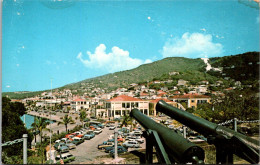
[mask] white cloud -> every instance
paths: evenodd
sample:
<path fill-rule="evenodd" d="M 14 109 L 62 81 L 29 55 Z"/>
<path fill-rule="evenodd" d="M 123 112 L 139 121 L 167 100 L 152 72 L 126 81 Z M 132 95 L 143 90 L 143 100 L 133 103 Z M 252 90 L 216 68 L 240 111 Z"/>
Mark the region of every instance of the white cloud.
<path fill-rule="evenodd" d="M 86 67 L 105 70 L 111 73 L 114 72 L 123 70 L 132 69 L 141 65 L 141 64 L 153 62 L 151 60 L 147 59 L 144 61 L 140 59 L 134 58 L 129 57 L 129 52 L 119 48 L 115 46 L 111 49 L 112 51 L 108 53 L 106 53 L 106 46 L 103 44 L 101 44 L 96 48 L 94 53 L 87 51 L 87 54 L 89 58 L 89 60 L 87 60 L 83 59 L 83 57 L 82 52 L 79 53 L 77 57 Z"/>
<path fill-rule="evenodd" d="M 150 16 L 146 18 L 149 20 L 152 18 Z"/>
<path fill-rule="evenodd" d="M 176 37 L 168 40 L 163 47 L 163 49 L 161 52 L 164 58 L 165 57 L 171 57 L 175 56 L 182 57 L 196 58 L 201 57 L 212 57 L 221 55 L 223 52 L 223 46 L 219 43 L 214 43 L 212 40 L 212 36 L 208 34 L 209 35 L 198 33 L 193 33 L 191 34 L 187 32 L 186 34 L 185 32 L 181 38 Z"/>
<path fill-rule="evenodd" d="M 18 67 L 21 65 L 17 64 L 15 65 Z"/>
<path fill-rule="evenodd" d="M 206 29 L 205 28 L 203 28 L 199 30 L 206 32 Z"/>
<path fill-rule="evenodd" d="M 9 88 L 12 86 L 8 85 L 5 87 Z"/>

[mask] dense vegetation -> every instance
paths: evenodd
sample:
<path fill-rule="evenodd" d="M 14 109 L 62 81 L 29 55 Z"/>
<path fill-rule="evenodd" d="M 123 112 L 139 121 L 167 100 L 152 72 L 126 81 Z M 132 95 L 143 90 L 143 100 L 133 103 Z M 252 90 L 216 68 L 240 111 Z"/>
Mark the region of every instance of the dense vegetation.
<path fill-rule="evenodd" d="M 2 143 L 4 143 L 8 141 L 11 141 L 22 138 L 23 134 L 28 134 L 28 148 L 29 148 L 33 137 L 31 133 L 27 130 L 24 124 L 20 118 L 25 112 L 25 108 L 23 104 L 18 102 L 12 103 L 9 98 L 3 97 L 2 100 Z M 15 144 L 8 146 L 2 147 L 2 162 L 6 164 L 15 163 L 21 163 L 23 150 L 23 142 Z"/>
<path fill-rule="evenodd" d="M 219 72 L 215 72 L 215 73 L 211 71 L 210 73 L 215 76 L 222 77 L 229 77 L 232 79 L 234 79 L 243 83 L 249 83 L 249 85 L 252 81 L 260 79 L 259 78 L 259 52 L 248 52 L 246 53 L 237 55 L 227 56 L 220 58 L 214 58 L 210 59 L 210 63 L 211 63 L 213 67 L 222 67 L 224 71 L 220 74 Z"/>
<path fill-rule="evenodd" d="M 221 122 L 228 121 L 228 120 L 236 118 L 240 120 L 246 120 L 244 121 L 253 120 L 258 120 L 259 118 L 259 98 L 255 97 L 254 93 L 252 91 L 248 90 L 238 91 L 240 90 L 235 90 L 233 91 L 225 92 L 225 97 L 218 96 L 212 97 L 211 104 L 201 104 L 194 112 L 203 118 L 204 118 L 210 121 L 219 123 Z"/>

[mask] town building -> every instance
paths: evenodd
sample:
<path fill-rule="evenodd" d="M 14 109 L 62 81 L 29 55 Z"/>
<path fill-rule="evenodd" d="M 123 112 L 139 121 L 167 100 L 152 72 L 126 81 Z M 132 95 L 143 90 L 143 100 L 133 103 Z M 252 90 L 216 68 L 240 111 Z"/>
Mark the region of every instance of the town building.
<path fill-rule="evenodd" d="M 76 99 L 72 101 L 71 102 L 71 109 L 75 111 L 76 112 L 80 110 L 81 109 L 89 109 L 91 106 L 91 102 L 88 101 L 84 99 L 82 99 L 78 98 L 80 99 Z"/>
<path fill-rule="evenodd" d="M 141 112 L 147 115 L 149 115 L 149 102 L 144 100 L 132 97 L 125 95 L 121 95 L 106 101 L 106 106 L 108 114 L 109 117 L 113 117 L 115 118 L 123 116 L 130 113 L 131 110 L 135 108 L 139 109 Z"/>
<path fill-rule="evenodd" d="M 178 83 L 177 85 L 180 86 L 186 86 L 188 82 L 189 81 L 182 80 L 184 79 L 180 79 L 179 78 Z"/>
<path fill-rule="evenodd" d="M 184 102 L 187 104 L 187 108 L 197 108 L 198 105 L 204 103 L 210 103 L 210 97 L 205 95 L 195 94 L 191 93 L 191 94 L 178 95 L 172 96 L 171 95 L 170 100 L 174 101 L 179 103 Z"/>

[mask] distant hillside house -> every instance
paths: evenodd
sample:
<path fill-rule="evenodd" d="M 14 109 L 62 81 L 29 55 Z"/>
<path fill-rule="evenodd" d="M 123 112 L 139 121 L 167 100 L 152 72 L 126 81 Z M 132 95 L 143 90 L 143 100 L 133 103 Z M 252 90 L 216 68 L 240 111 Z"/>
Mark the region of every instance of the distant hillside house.
<path fill-rule="evenodd" d="M 184 79 L 179 79 L 178 82 L 177 86 L 178 85 L 179 86 L 183 86 L 187 85 L 188 81 L 182 80 Z"/>
<path fill-rule="evenodd" d="M 170 77 L 172 75 L 178 75 L 180 73 L 178 72 L 169 72 Z"/>
<path fill-rule="evenodd" d="M 181 103 L 182 102 L 186 102 L 187 104 L 187 108 L 197 108 L 198 105 L 204 103 L 210 103 L 210 97 L 205 95 L 193 94 L 186 94 L 182 95 L 176 95 L 171 97 L 171 101 L 172 99 L 173 101 Z"/>
<path fill-rule="evenodd" d="M 76 111 L 76 112 L 80 110 L 81 109 L 86 109 L 90 108 L 91 105 L 90 102 L 86 101 L 88 100 L 82 99 L 76 99 L 72 101 L 71 102 L 71 109 Z"/>
<path fill-rule="evenodd" d="M 121 95 L 106 101 L 106 107 L 108 112 L 108 116 L 116 118 L 117 117 L 124 116 L 127 114 L 129 114 L 132 109 L 135 108 L 139 109 L 141 112 L 147 115 L 149 115 L 149 110 L 148 112 L 149 106 L 149 102 L 144 100 L 132 97 L 125 95 Z"/>

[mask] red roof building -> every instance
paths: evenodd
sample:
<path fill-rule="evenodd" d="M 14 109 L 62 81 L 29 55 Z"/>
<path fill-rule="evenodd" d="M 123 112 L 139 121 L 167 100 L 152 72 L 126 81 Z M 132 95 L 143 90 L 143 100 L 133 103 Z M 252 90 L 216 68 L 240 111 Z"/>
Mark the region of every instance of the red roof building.
<path fill-rule="evenodd" d="M 145 114 L 149 115 L 149 102 L 144 100 L 132 97 L 125 95 L 121 95 L 106 101 L 106 107 L 108 111 L 108 116 L 111 117 L 118 117 L 123 116 L 130 113 L 131 110 L 135 108 L 139 109 L 139 110 Z"/>

